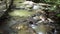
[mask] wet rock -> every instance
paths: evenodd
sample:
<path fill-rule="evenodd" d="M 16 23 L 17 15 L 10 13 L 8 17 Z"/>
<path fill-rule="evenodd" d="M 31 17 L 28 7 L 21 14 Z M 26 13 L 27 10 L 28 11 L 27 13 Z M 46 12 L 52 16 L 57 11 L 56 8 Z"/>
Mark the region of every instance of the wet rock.
<path fill-rule="evenodd" d="M 31 6 L 35 3 L 31 1 L 26 1 L 22 3 L 26 5 L 31 5 Z"/>
<path fill-rule="evenodd" d="M 38 5 L 34 5 L 33 8 L 34 10 L 38 10 L 40 7 Z"/>

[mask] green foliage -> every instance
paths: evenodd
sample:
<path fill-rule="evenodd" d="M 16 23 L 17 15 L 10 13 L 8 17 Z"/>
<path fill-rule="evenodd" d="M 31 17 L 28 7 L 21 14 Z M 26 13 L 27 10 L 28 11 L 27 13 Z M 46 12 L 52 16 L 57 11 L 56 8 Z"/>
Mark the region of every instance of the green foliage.
<path fill-rule="evenodd" d="M 58 11 L 55 10 L 59 10 L 59 8 L 58 7 L 60 6 L 60 0 L 44 0 L 45 2 L 44 3 L 47 3 L 51 5 L 51 7 L 50 7 L 49 11 L 54 11 L 55 12 L 56 11 L 56 14 Z M 60 14 L 58 14 L 55 16 L 60 17 Z"/>
<path fill-rule="evenodd" d="M 58 14 L 57 17 L 60 17 L 60 14 Z"/>
<path fill-rule="evenodd" d="M 60 4 L 60 0 L 44 0 L 45 2 L 50 3 Z"/>

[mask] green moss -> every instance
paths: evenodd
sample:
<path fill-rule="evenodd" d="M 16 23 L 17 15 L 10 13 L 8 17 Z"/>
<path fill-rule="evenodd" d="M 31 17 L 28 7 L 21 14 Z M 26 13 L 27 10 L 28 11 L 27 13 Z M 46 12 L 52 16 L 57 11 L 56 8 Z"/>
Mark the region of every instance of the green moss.
<path fill-rule="evenodd" d="M 60 14 L 58 14 L 57 17 L 60 17 Z"/>
<path fill-rule="evenodd" d="M 9 13 L 10 16 L 16 16 L 23 17 L 21 16 L 26 17 L 33 15 L 35 12 L 33 11 L 30 12 L 26 10 L 14 10 L 14 11 Z"/>
<path fill-rule="evenodd" d="M 26 0 L 24 0 L 13 0 L 16 2 L 22 2 Z"/>

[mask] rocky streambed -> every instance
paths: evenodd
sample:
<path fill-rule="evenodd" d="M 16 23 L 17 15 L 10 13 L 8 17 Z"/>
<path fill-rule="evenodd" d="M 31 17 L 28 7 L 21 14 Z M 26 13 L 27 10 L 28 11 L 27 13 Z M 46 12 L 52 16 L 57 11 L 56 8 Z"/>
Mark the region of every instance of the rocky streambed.
<path fill-rule="evenodd" d="M 25 1 L 25 2 L 22 2 L 22 3 L 18 2 L 19 4 L 17 4 L 15 3 L 15 4 L 13 4 L 13 6 L 12 6 L 13 8 L 11 8 L 11 11 L 8 12 L 8 13 L 7 13 L 8 15 L 2 18 L 4 18 L 3 21 L 5 24 L 4 24 L 0 28 L 3 29 L 8 32 L 8 34 L 59 34 L 60 31 L 59 30 L 60 27 L 58 26 L 58 24 L 55 24 L 55 20 L 52 19 L 51 18 L 47 17 L 49 15 L 47 14 L 46 10 L 50 9 L 51 8 L 43 7 L 42 7 L 47 5 L 47 6 L 52 6 L 48 4 L 44 4 L 44 3 L 35 3 L 31 1 Z M 30 4 L 31 2 L 32 4 Z M 21 5 L 20 4 L 21 4 Z M 58 27 L 57 27 L 58 26 Z"/>

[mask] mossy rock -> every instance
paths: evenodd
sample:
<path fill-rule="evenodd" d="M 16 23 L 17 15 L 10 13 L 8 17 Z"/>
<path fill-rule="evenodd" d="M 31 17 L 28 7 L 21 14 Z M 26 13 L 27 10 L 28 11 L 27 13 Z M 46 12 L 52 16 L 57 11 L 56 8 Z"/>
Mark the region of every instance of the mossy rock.
<path fill-rule="evenodd" d="M 32 15 L 36 13 L 33 11 L 21 10 L 15 10 L 9 13 L 10 16 L 16 16 L 23 17 L 27 17 Z"/>

